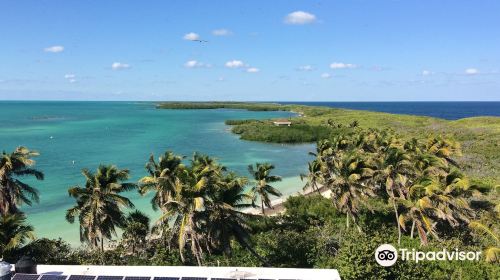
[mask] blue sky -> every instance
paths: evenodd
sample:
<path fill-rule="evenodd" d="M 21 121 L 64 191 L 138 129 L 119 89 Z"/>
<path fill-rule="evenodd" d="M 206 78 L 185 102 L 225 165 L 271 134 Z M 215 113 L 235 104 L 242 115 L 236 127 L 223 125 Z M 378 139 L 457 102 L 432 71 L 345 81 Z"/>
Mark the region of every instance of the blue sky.
<path fill-rule="evenodd" d="M 379 101 L 448 100 L 500 100 L 500 1 L 429 0 L 247 1 L 34 1 L 0 1 L 0 100 L 206 100 Z"/>

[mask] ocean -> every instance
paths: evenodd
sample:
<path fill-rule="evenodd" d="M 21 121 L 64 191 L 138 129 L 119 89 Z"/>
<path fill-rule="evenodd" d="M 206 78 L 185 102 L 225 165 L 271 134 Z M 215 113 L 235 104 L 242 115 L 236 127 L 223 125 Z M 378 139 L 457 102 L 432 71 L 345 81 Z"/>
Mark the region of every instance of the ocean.
<path fill-rule="evenodd" d="M 313 158 L 307 153 L 314 150 L 314 144 L 289 145 L 262 143 L 239 140 L 237 135 L 232 134 L 223 122 L 228 119 L 262 119 L 292 116 L 291 112 L 255 112 L 227 109 L 205 110 L 157 110 L 153 102 L 42 102 L 0 101 L 0 150 L 10 151 L 21 145 L 40 152 L 36 167 L 45 173 L 45 181 L 25 180 L 40 190 L 40 203 L 23 209 L 28 215 L 29 222 L 34 226 L 38 237 L 56 238 L 60 237 L 74 245 L 79 245 L 78 224 L 71 225 L 65 219 L 65 211 L 74 204 L 74 200 L 67 195 L 67 188 L 84 183 L 81 168 L 95 169 L 99 164 L 113 164 L 131 170 L 132 180 L 136 181 L 146 174 L 144 167 L 150 154 L 157 156 L 167 150 L 189 157 L 196 151 L 218 158 L 224 165 L 242 175 L 247 175 L 247 165 L 258 162 L 270 162 L 276 165 L 275 175 L 283 176 L 283 181 L 275 185 L 286 195 L 302 190 L 303 183 L 298 174 L 306 172 L 307 162 Z M 500 102 L 351 102 L 347 103 L 317 102 L 289 102 L 303 104 L 429 116 L 450 119 L 485 115 L 500 116 Z M 147 213 L 154 219 L 160 214 L 153 212 L 149 201 L 151 196 L 141 197 L 135 191 L 128 194 L 138 209 Z"/>
<path fill-rule="evenodd" d="M 450 120 L 454 120 L 471 117 L 482 116 L 500 116 L 500 102 L 496 101 L 492 101 L 490 102 L 277 102 L 283 104 L 297 104 L 315 106 L 322 106 L 339 108 L 374 111 L 401 114 L 428 116 Z"/>

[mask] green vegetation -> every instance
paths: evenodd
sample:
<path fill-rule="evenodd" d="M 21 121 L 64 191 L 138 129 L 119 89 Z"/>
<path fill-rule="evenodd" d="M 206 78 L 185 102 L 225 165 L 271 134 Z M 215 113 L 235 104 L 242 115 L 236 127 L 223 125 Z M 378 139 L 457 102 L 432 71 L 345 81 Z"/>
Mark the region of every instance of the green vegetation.
<path fill-rule="evenodd" d="M 260 200 L 261 204 L 261 210 L 263 215 L 266 215 L 265 211 L 265 207 L 272 208 L 271 202 L 270 195 L 278 197 L 282 196 L 281 192 L 268 184 L 271 183 L 281 181 L 281 177 L 272 175 L 269 174 L 276 166 L 266 163 L 262 164 L 256 162 L 255 169 L 253 165 L 248 165 L 248 170 L 252 177 L 256 182 L 251 188 L 251 192 L 254 196 L 252 201 L 256 201 L 257 195 Z"/>
<path fill-rule="evenodd" d="M 323 108 L 303 109 L 306 116 L 298 119 L 306 126 L 316 126 L 328 132 L 317 143 L 314 159 L 308 165 L 308 173 L 302 175 L 306 189 L 314 191 L 306 195 L 288 198 L 281 206 L 283 211 L 274 216 L 265 215 L 264 206 L 270 207 L 270 195 L 281 195 L 271 184 L 279 180 L 279 176 L 271 175 L 274 166 L 265 163 L 248 166 L 251 180 L 237 175 L 210 157 L 196 153 L 188 160 L 183 156 L 167 151 L 157 159 L 152 155 L 146 165 L 147 174 L 137 184 L 127 182 L 130 172 L 111 166 L 100 166 L 95 174 L 84 169 L 85 187 L 70 187 L 69 194 L 76 199 L 76 206 L 67 211 L 67 220 L 72 223 L 78 217 L 82 241 L 89 247 L 73 249 L 61 240 L 38 240 L 28 243 L 34 233 L 17 206 L 26 200 L 5 199 L 20 176 L 33 172 L 34 161 L 23 159 L 20 169 L 12 169 L 9 154 L 3 153 L 0 193 L 3 200 L 14 204 L 6 208 L 0 220 L 0 238 L 4 245 L 0 249 L 6 260 L 14 261 L 24 254 L 32 254 L 39 263 L 64 264 L 151 265 L 212 265 L 337 268 L 343 279 L 500 279 L 500 207 L 498 177 L 489 177 L 487 168 L 471 174 L 469 160 L 477 147 L 468 146 L 463 137 L 483 143 L 498 139 L 498 122 L 493 118 L 451 122 L 428 118 L 366 112 L 367 118 L 341 119 L 352 111 Z M 391 243 L 399 247 L 426 251 L 447 250 L 483 251 L 483 259 L 479 261 L 425 261 L 418 263 L 400 260 L 392 267 L 381 267 L 374 260 L 374 250 L 383 243 Z M 140 212 L 124 213 L 134 206 L 121 193 L 135 188 L 143 195 L 153 192 L 151 206 L 161 212 L 161 217 L 151 225 L 149 218 Z M 493 155 L 484 155 L 480 163 L 498 161 L 497 151 L 490 150 Z M 243 209 L 259 206 L 262 215 L 247 214 Z M 276 131 L 290 127 L 276 127 L 265 121 L 258 123 Z M 468 127 L 471 122 L 481 122 L 488 129 Z M 21 158 L 31 155 L 26 148 L 19 148 Z M 445 133 L 439 134 L 440 130 L 458 133 L 451 137 Z M 120 239 L 115 232 L 118 227 L 124 231 Z M 254 120 L 234 126 L 251 126 Z M 431 124 L 440 125 L 429 134 Z M 409 122 L 396 125 L 396 120 L 405 120 Z M 388 129 L 384 122 L 392 123 L 393 129 Z M 498 165 L 493 165 L 493 174 L 497 174 Z M 382 129 L 370 128 L 377 123 Z M 407 133 L 401 133 L 402 127 L 408 128 Z M 110 248 L 104 248 L 105 238 Z M 26 189 L 28 185 L 16 183 Z M 335 119 L 332 112 L 338 112 Z"/>
<path fill-rule="evenodd" d="M 25 147 L 19 147 L 11 153 L 2 152 L 0 159 L 0 254 L 0 258 L 5 255 L 9 255 L 25 244 L 29 240 L 33 240 L 34 236 L 33 227 L 26 224 L 26 216 L 18 209 L 22 204 L 31 205 L 32 201 L 39 202 L 39 197 L 38 190 L 21 181 L 21 177 L 33 176 L 38 180 L 43 180 L 44 174 L 40 171 L 33 168 L 35 164 L 33 157 L 40 155 L 36 152 L 32 151 Z"/>
<path fill-rule="evenodd" d="M 4 151 L 2 152 L 0 160 L 0 186 L 3 186 L 0 190 L 0 213 L 3 215 L 19 213 L 20 212 L 18 207 L 23 204 L 31 205 L 33 201 L 38 202 L 39 198 L 38 191 L 27 184 L 20 181 L 20 177 L 33 176 L 38 180 L 43 180 L 45 174 L 31 167 L 36 163 L 32 158 L 40 155 L 35 151 L 31 151 L 24 147 L 18 147 L 16 150 L 9 154 Z"/>
<path fill-rule="evenodd" d="M 319 126 L 314 126 L 303 124 L 295 124 L 290 127 L 284 126 L 275 126 L 270 122 L 264 122 L 261 121 L 257 122 L 250 122 L 237 125 L 232 128 L 233 133 L 241 135 L 241 139 L 254 141 L 258 141 L 278 143 L 296 143 L 313 142 L 327 138 L 333 132 L 332 129 Z M 228 121 L 229 123 L 234 121 Z"/>
<path fill-rule="evenodd" d="M 100 165 L 95 173 L 83 168 L 82 173 L 86 181 L 84 187 L 76 186 L 69 189 L 68 194 L 76 200 L 76 206 L 67 210 L 66 218 L 69 223 L 74 223 L 76 217 L 78 218 L 80 229 L 80 241 L 88 244 L 93 248 L 97 248 L 99 243 L 101 244 L 101 251 L 104 251 L 104 238 L 109 240 L 116 235 L 116 227 L 121 228 L 125 226 L 125 221 L 122 207 L 133 208 L 133 203 L 127 198 L 119 194 L 122 192 L 135 189 L 136 184 L 122 182 L 129 178 L 129 170 L 119 170 L 116 166 L 108 166 Z"/>
<path fill-rule="evenodd" d="M 125 224 L 123 228 L 122 241 L 125 246 L 132 249 L 132 254 L 135 254 L 137 250 L 142 250 L 146 245 L 147 241 L 147 237 L 150 232 L 150 218 L 139 210 L 134 211 L 129 213 L 125 219 Z"/>
<path fill-rule="evenodd" d="M 34 240 L 34 236 L 33 227 L 26 224 L 26 218 L 24 214 L 20 213 L 16 213 L 14 214 L 5 214 L 0 217 L 0 257 L 6 255 L 7 255 L 24 244 L 25 244 L 28 239 Z"/>
<path fill-rule="evenodd" d="M 187 247 L 199 266 L 204 263 L 204 255 L 211 252 L 218 253 L 229 258 L 232 251 L 231 243 L 234 240 L 260 258 L 253 250 L 250 244 L 246 215 L 240 211 L 249 205 L 251 197 L 243 192 L 248 179 L 237 176 L 208 156 L 195 153 L 189 165 L 181 164 L 179 160 L 184 157 L 174 155 L 172 152 L 167 152 L 159 160 L 157 165 L 152 156 L 146 167 L 151 175 L 140 180 L 144 183 L 142 193 L 146 193 L 148 189 L 156 190 L 156 194 L 152 202 L 158 208 L 162 210 L 162 215 L 157 224 L 156 230 L 166 245 L 174 246 L 171 241 L 175 238 L 182 262 L 187 262 L 185 251 Z"/>
<path fill-rule="evenodd" d="M 341 109 L 315 106 L 293 105 L 282 105 L 270 103 L 208 102 L 177 102 L 175 103 L 162 103 L 157 107 L 167 109 L 172 108 L 167 104 L 176 104 L 186 109 L 196 109 L 196 105 L 200 104 L 212 108 L 225 108 L 242 109 L 257 108 L 268 111 L 272 110 L 296 112 L 297 116 L 292 118 L 292 127 L 282 127 L 274 126 L 272 121 L 262 121 L 254 120 L 244 121 L 240 120 L 234 122 L 230 120 L 225 123 L 233 125 L 232 131 L 245 140 L 281 143 L 311 143 L 327 138 L 332 134 L 341 134 L 349 130 L 361 128 L 392 129 L 406 139 L 416 138 L 425 139 L 431 136 L 440 136 L 457 141 L 464 155 L 456 158 L 457 162 L 465 173 L 472 178 L 474 182 L 500 185 L 500 143 L 500 117 L 479 117 L 467 118 L 453 121 L 421 116 L 402 115 L 367 111 Z"/>
<path fill-rule="evenodd" d="M 230 109 L 243 109 L 251 111 L 273 111 L 284 110 L 279 104 L 271 103 L 257 103 L 235 102 L 164 102 L 157 105 L 158 108 L 163 109 L 219 109 L 223 108 Z"/>
<path fill-rule="evenodd" d="M 247 120 L 226 120 L 225 123 L 227 125 L 238 125 L 252 123 L 257 122 L 257 120 L 249 119 L 245 119 Z"/>

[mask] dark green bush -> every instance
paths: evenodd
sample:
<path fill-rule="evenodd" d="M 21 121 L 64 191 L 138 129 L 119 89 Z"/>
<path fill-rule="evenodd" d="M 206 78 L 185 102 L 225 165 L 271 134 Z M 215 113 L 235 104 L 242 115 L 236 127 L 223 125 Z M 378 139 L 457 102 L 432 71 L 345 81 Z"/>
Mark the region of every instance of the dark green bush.
<path fill-rule="evenodd" d="M 74 264 L 78 262 L 74 257 L 72 249 L 70 245 L 66 242 L 61 239 L 53 239 L 41 238 L 43 239 L 38 239 L 28 244 L 17 251 L 13 257 L 14 259 L 8 261 L 15 262 L 23 255 L 32 256 L 37 263 L 42 264 Z"/>
<path fill-rule="evenodd" d="M 232 128 L 233 133 L 241 135 L 241 139 L 253 141 L 257 141 L 277 143 L 309 143 L 328 138 L 332 132 L 332 130 L 325 126 L 318 126 L 302 124 L 292 124 L 292 126 L 276 126 L 271 123 L 253 122 L 255 123 L 250 123 L 238 125 Z"/>

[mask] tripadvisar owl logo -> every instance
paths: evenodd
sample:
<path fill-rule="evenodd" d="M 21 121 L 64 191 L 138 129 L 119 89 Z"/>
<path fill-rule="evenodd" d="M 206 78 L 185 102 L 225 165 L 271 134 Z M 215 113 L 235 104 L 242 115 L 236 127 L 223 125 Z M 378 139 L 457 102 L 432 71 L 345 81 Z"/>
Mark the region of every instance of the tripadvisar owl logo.
<path fill-rule="evenodd" d="M 376 249 L 375 254 L 375 258 L 378 264 L 382 266 L 387 267 L 391 266 L 395 264 L 398 258 L 398 254 L 396 248 L 390 244 L 382 244 Z"/>

